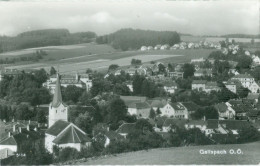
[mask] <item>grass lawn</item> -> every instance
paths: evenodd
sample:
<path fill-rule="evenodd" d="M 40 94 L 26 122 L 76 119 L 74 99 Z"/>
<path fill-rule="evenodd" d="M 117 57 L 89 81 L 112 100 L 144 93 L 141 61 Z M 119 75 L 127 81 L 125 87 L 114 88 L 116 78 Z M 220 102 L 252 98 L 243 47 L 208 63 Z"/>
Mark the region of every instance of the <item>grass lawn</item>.
<path fill-rule="evenodd" d="M 179 164 L 177 165 L 186 164 L 209 164 L 213 165 L 221 164 L 225 165 L 238 164 L 243 165 L 241 164 L 253 165 L 260 163 L 260 142 L 256 142 L 254 143 L 243 144 L 223 145 L 196 146 L 188 147 L 165 148 L 161 149 L 154 149 L 146 151 L 141 151 L 119 154 L 115 156 L 111 156 L 95 159 L 90 159 L 89 161 L 82 163 L 77 163 L 80 165 L 170 165 Z M 200 154 L 200 150 L 225 150 L 228 154 Z M 240 148 L 243 154 L 231 154 L 228 152 L 232 149 L 236 151 Z"/>

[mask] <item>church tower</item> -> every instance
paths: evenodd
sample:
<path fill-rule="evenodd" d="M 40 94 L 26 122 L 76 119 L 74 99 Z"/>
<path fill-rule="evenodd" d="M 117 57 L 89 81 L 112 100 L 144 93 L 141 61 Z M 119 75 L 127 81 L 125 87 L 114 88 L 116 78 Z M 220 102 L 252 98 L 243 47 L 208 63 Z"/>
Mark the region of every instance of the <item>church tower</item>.
<path fill-rule="evenodd" d="M 51 127 L 55 122 L 59 120 L 68 121 L 68 106 L 62 102 L 61 88 L 59 74 L 57 74 L 57 77 L 55 91 L 53 98 L 53 101 L 50 103 L 49 108 L 49 118 L 48 127 Z"/>

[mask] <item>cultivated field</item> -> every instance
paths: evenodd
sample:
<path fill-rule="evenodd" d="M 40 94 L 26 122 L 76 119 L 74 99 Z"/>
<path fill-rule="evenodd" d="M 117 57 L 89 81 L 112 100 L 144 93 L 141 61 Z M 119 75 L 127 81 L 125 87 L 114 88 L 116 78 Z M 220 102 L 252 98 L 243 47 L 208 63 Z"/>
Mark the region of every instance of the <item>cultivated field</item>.
<path fill-rule="evenodd" d="M 154 149 L 146 151 L 131 152 L 127 153 L 119 154 L 116 156 L 111 156 L 103 158 L 96 159 L 92 159 L 88 161 L 83 163 L 78 163 L 81 165 L 172 165 L 176 164 L 180 165 L 189 164 L 207 164 L 214 165 L 221 164 L 225 165 L 238 164 L 242 165 L 247 164 L 255 165 L 260 163 L 260 142 L 253 143 L 246 144 L 224 145 L 214 145 L 204 146 L 182 147 L 172 148 L 158 149 Z M 200 150 L 225 150 L 228 154 L 200 154 Z M 233 149 L 236 152 L 239 148 L 243 154 L 232 154 L 228 153 Z"/>
<path fill-rule="evenodd" d="M 51 66 L 58 67 L 61 73 L 66 73 L 79 71 L 84 71 L 88 68 L 95 70 L 105 70 L 112 64 L 117 64 L 120 66 L 126 66 L 130 65 L 132 59 L 134 58 L 142 60 L 143 63 L 150 63 L 150 61 L 159 61 L 167 63 L 179 63 L 190 62 L 190 60 L 194 58 L 207 57 L 214 49 L 173 50 L 164 50 L 142 51 L 128 51 L 122 52 L 114 49 L 110 46 L 106 45 L 88 44 L 83 44 L 81 45 L 59 46 L 47 47 L 43 47 L 39 49 L 41 49 L 46 51 L 48 55 L 47 56 L 43 56 L 44 58 L 37 62 L 21 62 L 7 66 L 5 68 L 30 69 L 37 69 L 44 68 L 47 70 L 49 70 Z M 0 54 L 0 58 L 9 57 L 17 57 L 29 55 L 30 54 L 22 54 L 26 51 L 34 51 L 39 48 L 33 48 L 34 49 L 21 50 L 19 51 Z"/>

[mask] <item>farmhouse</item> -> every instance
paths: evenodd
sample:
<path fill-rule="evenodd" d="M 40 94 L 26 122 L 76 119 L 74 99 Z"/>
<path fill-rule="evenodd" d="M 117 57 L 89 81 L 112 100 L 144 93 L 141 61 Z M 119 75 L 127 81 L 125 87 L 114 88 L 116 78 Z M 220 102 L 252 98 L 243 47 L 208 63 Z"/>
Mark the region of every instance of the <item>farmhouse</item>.
<path fill-rule="evenodd" d="M 179 78 L 183 78 L 183 76 L 184 72 L 176 71 L 174 72 L 168 72 L 168 75 L 169 77 L 178 79 Z"/>
<path fill-rule="evenodd" d="M 149 116 L 150 111 L 151 107 L 149 103 L 147 102 L 138 102 L 136 103 L 131 103 L 128 107 L 128 113 L 131 115 L 137 115 L 137 118 L 148 118 Z"/>
<path fill-rule="evenodd" d="M 208 82 L 205 80 L 194 80 L 192 83 L 192 90 L 205 91 L 206 93 L 210 93 L 212 91 L 219 91 L 221 90 L 220 87 L 219 88 L 217 82 Z"/>
<path fill-rule="evenodd" d="M 8 136 L 4 138 L 1 135 L 0 144 L 0 159 L 8 158 L 10 156 L 14 155 L 15 152 L 17 152 L 17 143 L 13 136 L 10 135 L 10 131 Z"/>
<path fill-rule="evenodd" d="M 214 106 L 217 111 L 218 111 L 219 117 L 220 120 L 227 119 L 234 119 L 235 117 L 236 112 L 234 110 L 229 103 L 219 103 L 215 105 Z"/>
<path fill-rule="evenodd" d="M 248 89 L 253 93 L 259 93 L 260 91 L 260 83 L 258 83 L 254 81 L 249 87 Z"/>
<path fill-rule="evenodd" d="M 174 118 L 183 119 L 188 119 L 188 111 L 186 107 L 182 104 L 179 102 L 176 103 L 168 102 L 165 106 L 160 109 L 161 111 L 161 116 L 174 117 Z"/>

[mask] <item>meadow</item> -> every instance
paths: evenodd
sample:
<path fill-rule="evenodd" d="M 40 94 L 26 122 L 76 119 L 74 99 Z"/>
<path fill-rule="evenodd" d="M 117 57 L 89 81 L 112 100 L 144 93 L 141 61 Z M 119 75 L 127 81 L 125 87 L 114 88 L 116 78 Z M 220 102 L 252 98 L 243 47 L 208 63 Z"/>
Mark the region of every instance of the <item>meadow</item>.
<path fill-rule="evenodd" d="M 245 165 L 255 165 L 260 163 L 260 142 L 253 142 L 255 143 L 241 144 L 217 145 L 199 146 L 179 147 L 169 148 L 153 149 L 146 151 L 141 151 L 124 153 L 113 156 L 102 157 L 95 159 L 89 159 L 88 161 L 81 163 L 77 163 L 80 165 L 176 165 L 174 164 L 183 165 L 189 164 L 196 165 L 215 165 L 219 164 L 226 165 L 238 165 L 236 164 Z M 218 150 L 222 151 L 225 150 L 227 154 L 201 154 L 200 151 L 203 150 Z M 232 150 L 237 153 L 232 154 Z"/>

